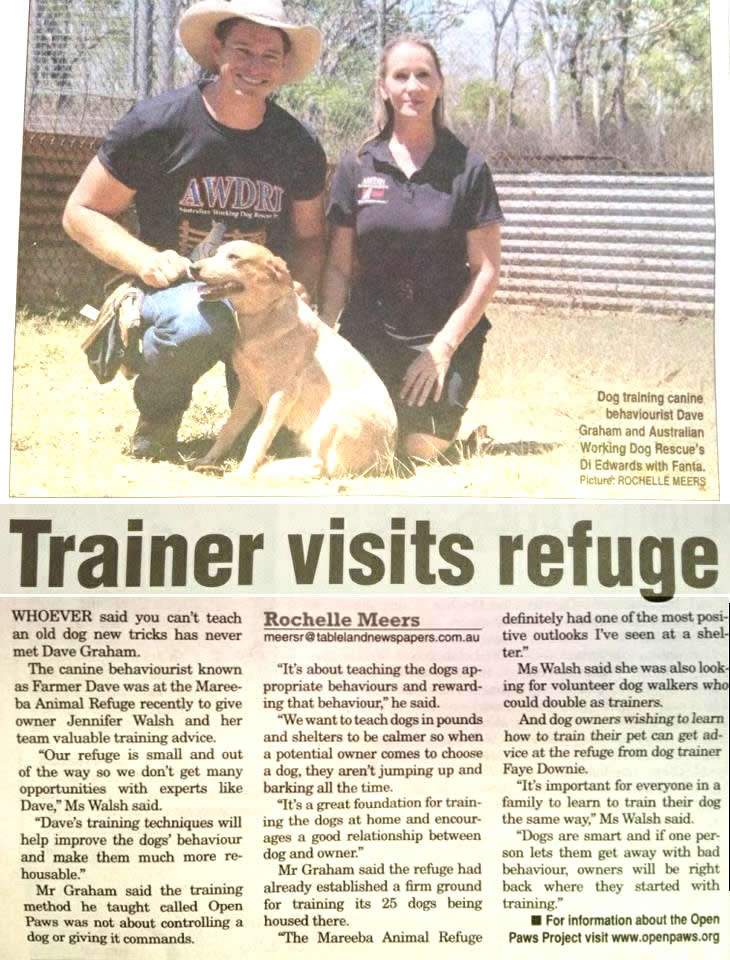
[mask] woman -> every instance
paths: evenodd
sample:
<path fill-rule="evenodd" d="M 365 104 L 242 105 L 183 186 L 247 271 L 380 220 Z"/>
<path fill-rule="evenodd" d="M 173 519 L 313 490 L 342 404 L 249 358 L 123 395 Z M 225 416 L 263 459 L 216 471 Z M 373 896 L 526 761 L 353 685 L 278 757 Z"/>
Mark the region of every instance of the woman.
<path fill-rule="evenodd" d="M 367 357 L 389 389 L 398 413 L 401 449 L 414 460 L 429 460 L 444 452 L 457 436 L 464 410 L 476 387 L 484 340 L 489 324 L 483 312 L 498 283 L 502 214 L 489 170 L 483 160 L 465 147 L 443 124 L 443 73 L 434 47 L 419 37 L 405 36 L 392 40 L 383 50 L 376 78 L 376 134 L 355 153 L 343 158 L 334 176 L 328 212 L 332 232 L 323 282 L 321 310 L 324 321 L 333 326 L 341 310 L 340 332 Z"/>

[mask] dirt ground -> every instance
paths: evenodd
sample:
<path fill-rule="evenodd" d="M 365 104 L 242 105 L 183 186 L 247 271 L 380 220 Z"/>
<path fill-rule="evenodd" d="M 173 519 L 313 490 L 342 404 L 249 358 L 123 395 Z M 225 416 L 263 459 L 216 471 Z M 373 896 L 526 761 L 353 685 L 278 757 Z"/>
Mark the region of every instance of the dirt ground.
<path fill-rule="evenodd" d="M 128 456 L 129 439 L 137 419 L 129 383 L 120 376 L 110 384 L 99 386 L 88 369 L 80 345 L 88 327 L 84 321 L 57 315 L 18 314 L 16 333 L 12 423 L 11 497 L 192 497 L 329 496 L 542 498 L 713 499 L 717 498 L 713 339 L 712 319 L 705 317 L 661 317 L 635 314 L 494 305 L 489 312 L 494 327 L 488 337 L 479 386 L 465 417 L 462 437 L 478 424 L 486 424 L 493 441 L 486 455 L 445 465 L 422 466 L 410 477 L 358 477 L 341 480 L 280 480 L 256 478 L 246 483 L 235 472 L 236 461 L 228 461 L 223 477 L 190 472 L 184 463 L 209 447 L 227 411 L 222 365 L 200 380 L 180 431 L 178 457 L 170 462 L 136 461 Z M 610 420 L 610 408 L 657 410 L 674 408 L 673 420 L 641 421 L 633 437 L 624 436 L 632 422 Z M 686 429 L 685 413 L 697 435 L 661 440 L 647 436 L 651 427 Z M 660 454 L 655 443 L 681 446 L 682 454 Z M 620 440 L 597 432 L 618 425 L 623 432 Z M 649 401 L 624 400 L 623 393 L 649 395 Z M 638 464 L 619 479 L 621 461 Z M 646 478 L 627 485 L 625 475 Z M 588 451 L 586 443 L 604 444 Z M 672 477 L 685 475 L 679 486 Z M 626 444 L 623 455 L 615 447 Z"/>

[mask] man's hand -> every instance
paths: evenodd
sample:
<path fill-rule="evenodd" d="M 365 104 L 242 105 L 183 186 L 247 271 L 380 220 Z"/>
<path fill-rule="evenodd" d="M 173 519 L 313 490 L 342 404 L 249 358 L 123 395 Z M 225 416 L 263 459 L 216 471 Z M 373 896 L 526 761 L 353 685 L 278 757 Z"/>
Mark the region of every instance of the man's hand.
<path fill-rule="evenodd" d="M 403 378 L 400 391 L 400 397 L 408 406 L 422 406 L 432 396 L 433 402 L 438 402 L 441 396 L 446 375 L 454 349 L 450 344 L 436 339 L 424 349 L 414 361 L 408 367 Z"/>
<path fill-rule="evenodd" d="M 189 260 L 183 257 L 173 250 L 167 250 L 161 251 L 151 250 L 149 254 L 140 261 L 135 272 L 139 278 L 148 286 L 159 289 L 167 287 L 188 274 Z"/>

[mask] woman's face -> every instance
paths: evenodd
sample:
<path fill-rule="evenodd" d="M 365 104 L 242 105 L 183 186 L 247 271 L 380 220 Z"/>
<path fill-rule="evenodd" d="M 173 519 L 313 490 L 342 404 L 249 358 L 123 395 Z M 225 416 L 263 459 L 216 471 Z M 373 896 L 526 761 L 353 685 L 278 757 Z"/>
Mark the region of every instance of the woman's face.
<path fill-rule="evenodd" d="M 420 45 L 406 42 L 398 45 L 389 52 L 385 65 L 385 73 L 380 85 L 380 93 L 384 100 L 390 101 L 396 117 L 409 118 L 423 117 L 430 118 L 435 104 L 442 90 L 442 82 L 432 55 L 428 50 Z"/>

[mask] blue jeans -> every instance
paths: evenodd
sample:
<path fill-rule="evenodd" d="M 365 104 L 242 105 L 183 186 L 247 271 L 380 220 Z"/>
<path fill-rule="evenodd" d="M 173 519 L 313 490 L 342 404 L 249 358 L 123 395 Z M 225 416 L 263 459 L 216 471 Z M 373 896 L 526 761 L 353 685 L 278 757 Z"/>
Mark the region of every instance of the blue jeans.
<path fill-rule="evenodd" d="M 230 356 L 235 333 L 235 321 L 230 307 L 224 302 L 199 300 L 198 283 L 186 282 L 176 286 L 146 293 L 141 308 L 143 367 L 134 384 L 134 400 L 141 414 L 152 419 L 182 413 L 190 403 L 193 386 L 199 378 L 219 361 L 227 361 Z M 229 397 L 237 391 L 236 377 L 226 364 Z"/>

